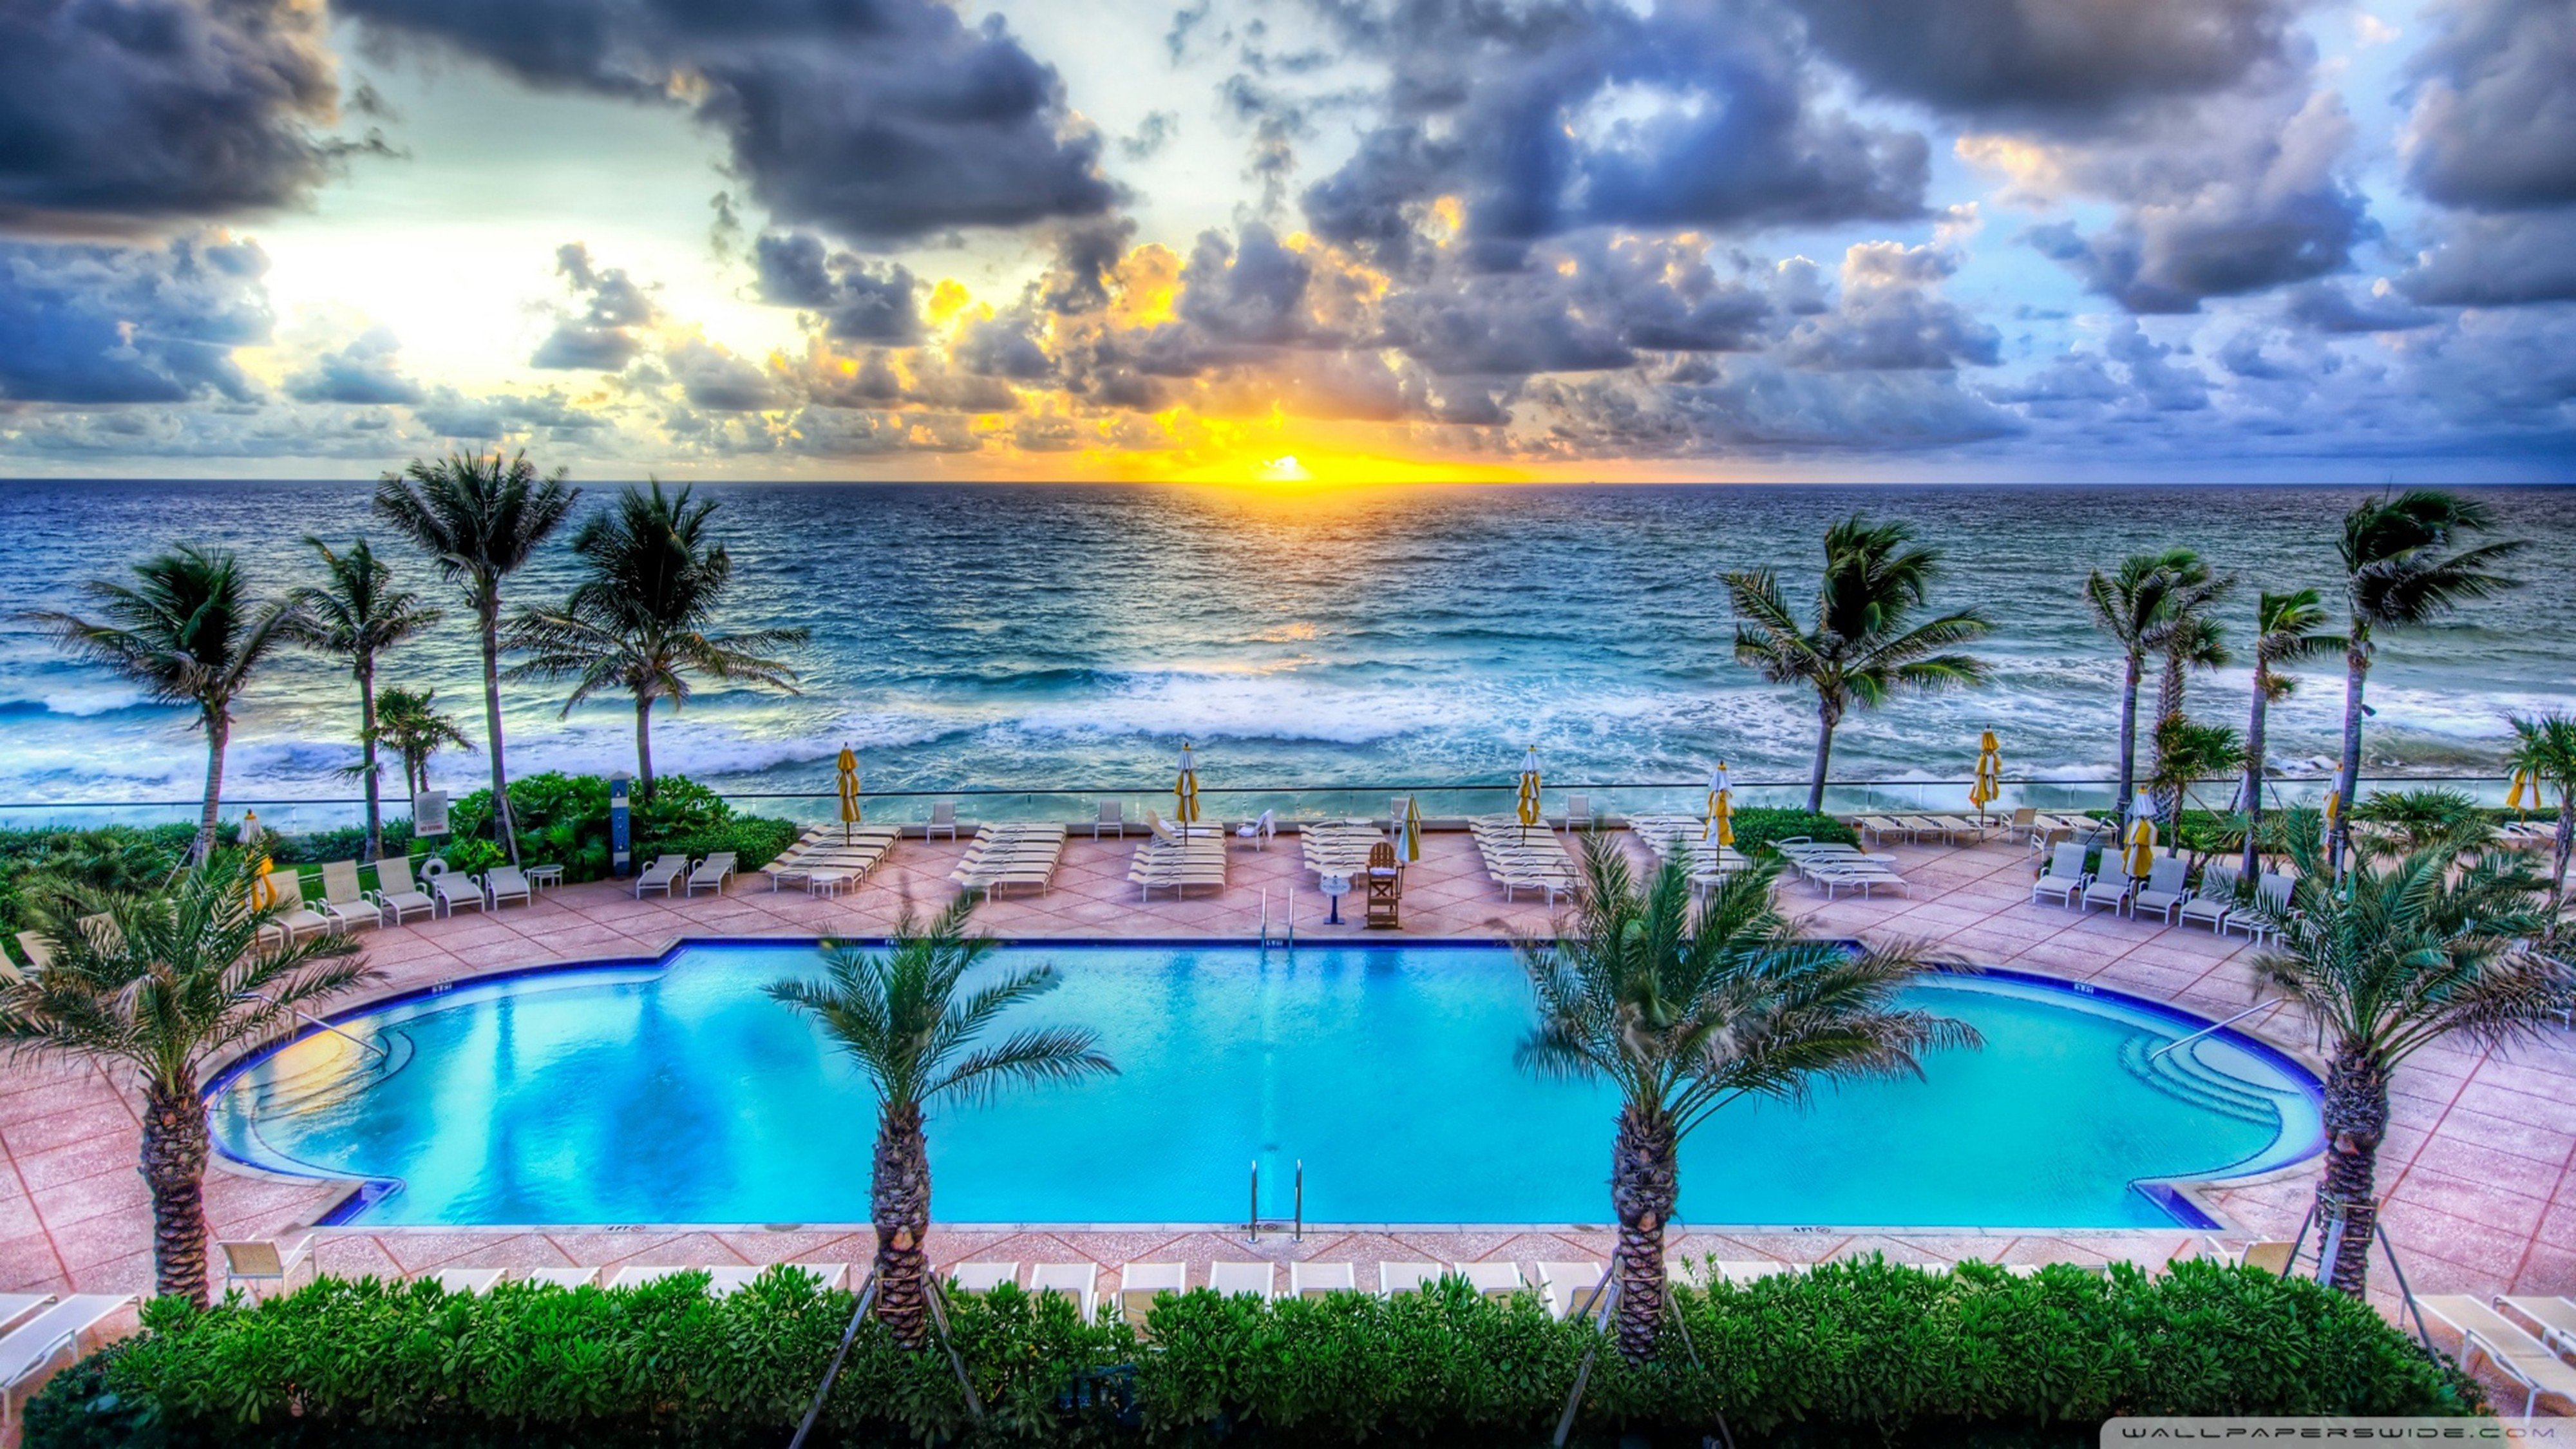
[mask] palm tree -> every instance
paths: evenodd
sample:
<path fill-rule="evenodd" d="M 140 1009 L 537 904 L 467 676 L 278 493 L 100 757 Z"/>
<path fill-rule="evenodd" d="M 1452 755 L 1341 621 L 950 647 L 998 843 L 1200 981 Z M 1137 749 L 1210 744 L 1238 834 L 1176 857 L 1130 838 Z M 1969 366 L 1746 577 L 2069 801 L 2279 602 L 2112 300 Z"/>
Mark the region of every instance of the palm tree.
<path fill-rule="evenodd" d="M 2170 736 L 2178 741 L 2207 739 L 2191 732 L 2212 727 L 2192 725 L 2183 711 L 2187 674 L 2191 670 L 2209 671 L 2232 662 L 2220 621 L 2200 611 L 2198 602 L 2185 603 L 2179 594 L 2170 618 L 2158 631 L 2158 649 L 2163 657 L 2156 729 L 2151 741 L 2157 751 L 2151 771 L 2160 815 L 2170 824 L 2179 821 L 2180 791 L 2195 776 L 2164 757 L 2170 724 L 2184 727 Z M 2233 730 L 2227 730 L 2230 743 L 2223 768 L 2233 772 L 2241 758 Z M 2197 763 L 2205 768 L 2218 757 L 2204 747 Z M 2234 580 L 2222 580 L 2216 592 L 2223 593 Z"/>
<path fill-rule="evenodd" d="M 2346 639 L 2347 686 L 2341 752 L 2341 798 L 2327 861 L 2339 865 L 2348 844 L 2351 812 L 2361 765 L 2361 737 L 2366 679 L 2373 659 L 2374 632 L 2423 625 L 2462 603 L 2494 595 L 2518 583 L 2493 571 L 2493 566 L 2527 546 L 2523 540 L 2506 540 L 2453 550 L 2459 536 L 2490 529 L 2492 512 L 2482 503 L 2439 490 L 2417 489 L 2365 501 L 2346 515 L 2338 550 L 2345 576 L 2349 623 Z"/>
<path fill-rule="evenodd" d="M 93 579 L 81 591 L 97 603 L 101 618 L 96 622 L 65 612 L 38 610 L 22 615 L 77 658 L 106 667 L 156 702 L 193 706 L 209 747 L 199 829 L 191 858 L 202 862 L 212 849 L 219 813 L 224 759 L 235 704 L 257 672 L 290 634 L 299 615 L 291 600 L 255 601 L 233 553 L 184 545 L 135 566 L 133 585 Z"/>
<path fill-rule="evenodd" d="M 2509 761 L 2511 768 L 2527 771 L 2541 788 L 2555 787 L 2560 796 L 2553 849 L 2549 905 L 2553 915 L 2563 901 L 2572 845 L 2576 845 L 2576 718 L 2558 713 L 2533 717 L 2516 717 L 2511 720 L 2517 739 Z"/>
<path fill-rule="evenodd" d="M 649 796 L 654 783 L 649 722 L 654 701 L 667 697 L 677 712 L 692 693 L 693 677 L 766 686 L 795 693 L 796 670 L 763 652 L 805 644 L 810 635 L 800 627 L 708 634 L 731 580 L 728 550 L 704 536 L 713 501 L 692 502 L 688 486 L 667 497 L 657 479 L 648 493 L 629 487 L 613 509 L 588 519 L 571 545 L 586 573 L 559 610 L 526 609 L 511 623 L 509 645 L 532 656 L 512 671 L 512 679 L 572 680 L 576 684 L 562 711 L 564 715 L 602 689 L 623 689 L 635 700 L 638 775 L 642 793 Z"/>
<path fill-rule="evenodd" d="M 997 942 L 966 931 L 973 897 L 962 896 L 924 926 L 907 904 L 885 951 L 827 945 L 822 979 L 784 978 L 766 988 L 774 1000 L 813 1017 L 871 1084 L 879 1100 L 871 1186 L 871 1217 L 876 1233 L 877 1313 L 901 1345 L 917 1348 L 926 1343 L 927 1258 L 923 1241 L 930 1223 L 931 1186 L 924 1128 L 927 1109 L 944 1100 L 975 1106 L 1010 1086 L 1066 1083 L 1115 1072 L 1090 1030 L 1067 1027 L 1023 1029 L 985 1048 L 973 1045 L 1008 1009 L 1052 991 L 1060 979 L 1052 966 L 1000 971 L 969 989 L 964 980 L 987 959 Z"/>
<path fill-rule="evenodd" d="M 429 789 L 428 761 L 440 748 L 452 746 L 471 753 L 475 747 L 452 717 L 437 712 L 434 703 L 435 689 L 415 691 L 389 686 L 379 697 L 377 727 L 383 742 L 395 751 L 402 764 L 408 794 L 415 796 Z"/>
<path fill-rule="evenodd" d="M 294 1026 L 299 1015 L 334 995 L 374 978 L 347 934 L 322 932 L 290 946 L 271 944 L 281 907 L 248 905 L 259 874 L 251 855 L 227 852 L 192 867 L 163 892 L 105 894 L 75 891 L 68 898 L 40 904 L 38 915 L 53 956 L 44 972 L 0 991 L 0 1038 L 17 1054 L 124 1062 L 135 1070 L 143 1094 L 141 1168 L 152 1197 L 157 1291 L 205 1306 L 208 1293 L 202 1178 L 208 1150 L 206 1107 L 200 1091 L 206 1064 Z M 86 928 L 73 923 L 79 915 L 103 911 L 109 920 Z"/>
<path fill-rule="evenodd" d="M 304 541 L 323 561 L 327 583 L 296 592 L 303 618 L 295 632 L 297 641 L 316 651 L 348 661 L 361 696 L 362 773 L 366 800 L 367 860 L 382 855 L 382 837 L 375 672 L 378 658 L 386 651 L 425 632 L 443 618 L 441 610 L 423 604 L 416 593 L 395 587 L 391 568 L 378 558 L 365 537 L 355 539 L 345 554 L 336 552 L 321 538 L 307 534 Z"/>
<path fill-rule="evenodd" d="M 1925 692 L 1986 683 L 1989 666 L 1967 654 L 1944 652 L 1984 637 L 1991 624 L 1974 608 L 1912 624 L 1939 572 L 1939 553 L 1931 548 L 1909 548 L 1913 531 L 1903 523 L 1869 524 L 1858 514 L 1829 528 L 1824 541 L 1825 565 L 1811 626 L 1802 626 L 1785 602 L 1772 571 L 1730 572 L 1723 577 L 1739 617 L 1735 657 L 1774 683 L 1803 684 L 1816 692 L 1820 727 L 1806 809 L 1821 811 L 1833 733 L 1848 709 L 1876 707 L 1898 690 Z"/>
<path fill-rule="evenodd" d="M 1687 1133 L 1729 1102 L 1751 1095 L 1804 1104 L 1816 1081 L 1919 1074 L 1918 1054 L 1932 1048 L 1980 1044 L 1966 1024 L 1899 1005 L 1902 988 L 1933 966 L 1905 949 L 1854 950 L 1845 942 L 1802 938 L 1773 906 L 1774 859 L 1725 878 L 1695 912 L 1689 868 L 1678 852 L 1641 888 L 1615 838 L 1596 833 L 1584 841 L 1585 892 L 1551 937 L 1518 939 L 1514 947 L 1535 994 L 1539 1022 L 1517 1049 L 1518 1064 L 1541 1077 L 1613 1083 L 1623 1097 L 1612 1158 L 1611 1196 L 1620 1231 L 1614 1260 L 1619 1346 L 1632 1361 L 1651 1354 L 1664 1311 L 1664 1232 L 1679 1194 L 1677 1150 Z"/>
<path fill-rule="evenodd" d="M 517 864 L 518 849 L 508 797 L 499 687 L 501 582 L 523 565 L 566 518 L 579 492 L 564 485 L 562 471 L 541 478 L 522 452 L 506 461 L 497 451 L 488 455 L 455 454 L 439 461 L 414 460 L 401 475 L 384 475 L 373 498 L 377 512 L 435 560 L 446 579 L 462 584 L 480 632 L 496 835 Z"/>
<path fill-rule="evenodd" d="M 2115 819 L 2128 816 L 2134 791 L 2137 701 L 2147 655 L 2155 650 L 2169 597 L 2192 571 L 2202 567 L 2192 550 L 2176 548 L 2157 554 L 2130 555 L 2111 575 L 2094 569 L 2084 587 L 2084 597 L 2095 627 L 2120 646 L 2125 664 L 2118 751 L 2118 792 L 2114 811 Z"/>
<path fill-rule="evenodd" d="M 2259 872 L 2263 774 L 2265 762 L 2268 706 L 2296 691 L 2297 676 L 2281 672 L 2283 668 L 2327 655 L 2345 645 L 2342 636 L 2323 631 L 2328 618 L 2317 589 L 2302 589 L 2286 593 L 2261 592 L 2258 602 L 2252 694 L 2248 727 L 2244 739 L 2244 771 L 2238 806 L 2247 817 L 2247 831 L 2241 868 L 2243 880 L 2254 880 Z"/>
<path fill-rule="evenodd" d="M 2196 721 L 2177 712 L 2159 721 L 2154 738 L 2155 766 L 2148 783 L 2156 798 L 2167 803 L 2163 816 L 2169 833 L 2168 855 L 2179 854 L 2182 810 L 2192 783 L 2198 780 L 2232 773 L 2240 767 L 2244 749 L 2238 733 L 2230 727 Z"/>
<path fill-rule="evenodd" d="M 2364 1291 L 2378 1210 L 2375 1188 L 2376 1154 L 2386 1133 L 2391 1075 L 2411 1053 L 2454 1035 L 2488 1048 L 2535 1034 L 2569 1003 L 2571 982 L 2562 969 L 2515 945 L 2545 924 L 2536 902 L 2539 881 L 2504 853 L 2480 848 L 2463 861 L 2457 840 L 2385 861 L 2357 854 L 2339 881 L 2329 866 L 2317 812 L 2301 809 L 2289 815 L 2288 846 L 2297 874 L 2288 909 L 2265 922 L 2280 934 L 2254 959 L 2258 993 L 2276 993 L 2305 1008 L 2330 1044 L 2323 1117 L 2329 1146 L 2316 1200 L 2319 1223 L 2342 1226 L 2328 1274 L 2331 1284 L 2357 1296 Z"/>

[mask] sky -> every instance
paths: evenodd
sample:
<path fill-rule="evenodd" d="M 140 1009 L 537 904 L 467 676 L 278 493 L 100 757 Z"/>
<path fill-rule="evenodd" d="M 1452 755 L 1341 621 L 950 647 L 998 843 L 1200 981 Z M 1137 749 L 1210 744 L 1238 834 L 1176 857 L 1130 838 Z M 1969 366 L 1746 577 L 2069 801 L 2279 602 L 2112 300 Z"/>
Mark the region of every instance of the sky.
<path fill-rule="evenodd" d="M 11 0 L 0 8 L 0 475 L 359 477 L 446 449 L 505 447 L 585 476 L 1302 481 L 1797 479 L 2567 481 L 2576 464 L 2576 3 L 2552 0 L 1187 0 L 943 4 L 941 0 Z"/>

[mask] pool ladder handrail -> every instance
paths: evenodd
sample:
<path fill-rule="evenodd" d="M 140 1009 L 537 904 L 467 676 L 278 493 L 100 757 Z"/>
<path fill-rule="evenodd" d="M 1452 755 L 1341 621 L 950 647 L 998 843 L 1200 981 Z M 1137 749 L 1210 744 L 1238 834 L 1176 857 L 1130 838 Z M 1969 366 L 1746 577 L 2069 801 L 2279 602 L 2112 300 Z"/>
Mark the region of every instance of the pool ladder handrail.
<path fill-rule="evenodd" d="M 239 992 L 239 998 L 256 1000 L 287 1012 L 292 1016 L 308 1024 L 337 1035 L 374 1054 L 381 1060 L 390 1060 L 390 1054 L 380 1046 L 366 1041 L 329 1022 L 255 991 Z"/>
<path fill-rule="evenodd" d="M 1286 888 L 1286 904 L 1278 931 L 1274 934 L 1270 912 L 1269 887 L 1263 887 L 1261 892 L 1259 944 L 1265 948 L 1275 943 L 1294 949 L 1294 905 L 1295 887 L 1291 885 Z"/>
<path fill-rule="evenodd" d="M 2281 997 L 2257 1003 L 2222 1020 L 2169 1042 L 2148 1054 L 2147 1061 L 2152 1062 L 2178 1048 L 2223 1030 L 2255 1014 L 2279 1008 L 2289 1003 L 2289 998 Z"/>
<path fill-rule="evenodd" d="M 1248 1205 L 1247 1228 L 1247 1241 L 1257 1243 L 1262 1221 L 1259 1212 L 1259 1162 L 1256 1157 L 1250 1164 L 1250 1193 Z M 1302 1197 L 1303 1169 L 1302 1158 L 1295 1161 L 1292 1195 L 1292 1241 L 1302 1242 Z"/>

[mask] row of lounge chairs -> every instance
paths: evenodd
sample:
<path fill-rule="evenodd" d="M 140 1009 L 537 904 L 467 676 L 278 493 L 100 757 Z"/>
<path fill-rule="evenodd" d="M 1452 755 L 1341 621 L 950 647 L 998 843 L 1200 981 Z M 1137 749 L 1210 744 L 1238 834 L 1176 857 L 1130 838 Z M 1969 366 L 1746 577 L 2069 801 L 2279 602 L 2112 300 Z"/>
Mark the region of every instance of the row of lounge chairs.
<path fill-rule="evenodd" d="M 1880 887 L 1891 887 L 1910 897 L 1910 885 L 1896 868 L 1896 857 L 1862 851 L 1859 847 L 1832 842 L 1818 842 L 1809 837 L 1793 837 L 1775 843 L 1774 847 L 1799 877 L 1824 890 L 1830 900 L 1843 888 L 1858 889 L 1867 897 Z"/>
<path fill-rule="evenodd" d="M 2527 1392 L 2523 1418 L 2528 1419 L 2545 1396 L 2576 1406 L 2576 1369 L 2562 1356 L 2576 1348 L 2576 1299 L 2560 1296 L 2497 1295 L 2488 1301 L 2469 1295 L 2430 1295 L 2414 1298 L 2415 1307 L 2459 1332 L 2463 1340 L 2460 1362 L 2467 1369 L 2481 1353 L 2499 1371 Z M 2518 1323 L 2500 1310 L 2508 1310 L 2525 1322 Z"/>
<path fill-rule="evenodd" d="M 1931 839 L 1954 843 L 1963 839 L 1982 841 L 1991 828 L 1984 820 L 1952 815 L 1863 815 L 1849 822 L 1874 844 L 1901 837 L 1909 842 Z"/>
<path fill-rule="evenodd" d="M 2086 870 L 2087 845 L 2064 843 L 2056 846 L 2033 886 L 2033 902 L 2048 900 L 2086 911 L 2102 905 L 2134 915 L 2153 909 L 2167 924 L 2202 922 L 2221 935 L 2240 930 L 2258 942 L 2287 910 L 2293 880 L 2289 875 L 2266 872 L 2259 879 L 2252 907 L 2239 903 L 2237 868 L 2213 862 L 2204 868 L 2202 885 L 2196 889 L 2187 886 L 2189 862 L 2176 855 L 2156 859 L 2145 877 L 2129 876 L 2115 851 L 2106 853 L 2106 863 L 2116 868 L 2095 872 Z"/>
<path fill-rule="evenodd" d="M 68 1355 L 66 1362 L 80 1358 L 82 1337 L 94 1334 L 102 1323 L 135 1303 L 133 1295 L 89 1294 L 12 1293 L 0 1295 L 0 1439 L 13 1439 L 17 1391 L 31 1382 L 60 1356 Z"/>
<path fill-rule="evenodd" d="M 1366 871 L 1371 850 L 1390 839 L 1375 821 L 1362 818 L 1302 825 L 1299 832 L 1304 868 L 1318 875 L 1356 878 Z"/>
<path fill-rule="evenodd" d="M 693 895 L 703 888 L 720 894 L 737 871 L 738 857 L 735 852 L 714 852 L 694 863 L 686 854 L 663 854 L 648 864 L 636 876 L 634 895 L 639 899 L 647 890 L 657 890 L 668 897 L 675 887 L 685 886 L 684 895 Z"/>
<path fill-rule="evenodd" d="M 1210 886 L 1222 891 L 1228 877 L 1227 832 L 1224 826 L 1204 824 L 1172 824 L 1149 812 L 1147 823 L 1148 837 L 1137 849 L 1126 880 L 1140 888 L 1140 899 L 1150 899 L 1153 889 L 1164 888 L 1182 896 L 1193 886 Z"/>
<path fill-rule="evenodd" d="M 1553 834 L 1543 827 L 1523 826 L 1515 815 L 1496 815 L 1471 818 L 1470 829 L 1490 878 L 1503 887 L 1508 901 L 1521 889 L 1540 890 L 1552 907 L 1560 893 L 1577 892 L 1581 881 L 1576 865 Z"/>
<path fill-rule="evenodd" d="M 1694 885 L 1704 890 L 1749 865 L 1749 859 L 1729 846 L 1720 846 L 1707 832 L 1707 821 L 1701 817 L 1686 815 L 1643 815 L 1629 818 L 1628 826 L 1660 863 L 1676 851 L 1682 852 L 1689 864 Z"/>
<path fill-rule="evenodd" d="M 902 834 L 898 826 L 857 824 L 814 828 L 764 868 L 775 893 L 785 881 L 802 882 L 810 894 L 836 894 L 844 887 L 865 879 L 889 856 Z"/>
<path fill-rule="evenodd" d="M 1032 886 L 1041 894 L 1050 888 L 1062 854 L 1066 832 L 1062 823 L 987 825 L 980 828 L 951 879 L 969 894 L 981 890 L 989 899 L 1008 886 Z"/>

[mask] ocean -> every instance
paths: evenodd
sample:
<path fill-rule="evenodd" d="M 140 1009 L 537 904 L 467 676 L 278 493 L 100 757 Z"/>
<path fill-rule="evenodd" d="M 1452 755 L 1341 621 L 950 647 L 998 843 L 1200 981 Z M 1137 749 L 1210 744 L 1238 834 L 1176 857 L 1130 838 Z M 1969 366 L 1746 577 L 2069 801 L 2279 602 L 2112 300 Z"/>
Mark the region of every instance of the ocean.
<path fill-rule="evenodd" d="M 736 564 L 735 623 L 810 628 L 800 695 L 710 690 L 655 723 L 655 763 L 733 791 L 829 790 L 836 750 L 858 749 L 869 789 L 1160 789 L 1182 741 L 1195 742 L 1204 787 L 1506 781 L 1535 744 L 1553 781 L 1690 781 L 1723 756 L 1741 781 L 1803 780 L 1813 742 L 1813 703 L 1733 662 L 1725 570 L 1771 566 L 1803 601 L 1826 525 L 1854 511 L 1908 521 L 1947 561 L 1936 607 L 1980 606 L 1994 618 L 1992 688 L 1898 701 L 1847 720 L 1836 738 L 1837 778 L 1963 779 L 1983 727 L 2001 735 L 2008 774 L 2073 780 L 2107 775 L 2115 758 L 2118 661 L 2089 625 L 2078 591 L 2086 571 L 2138 550 L 2187 544 L 2243 581 L 2222 617 L 2242 639 L 2259 589 L 2333 585 L 2336 522 L 2363 490 L 2302 487 L 1474 487 L 1284 492 L 1103 486 L 703 484 Z M 0 802 L 189 801 L 200 790 L 203 749 L 186 716 L 61 655 L 16 615 L 33 607 L 80 608 L 76 586 L 180 541 L 237 550 L 266 589 L 315 576 L 300 536 L 374 534 L 411 585 L 450 609 L 443 627 L 384 662 L 383 682 L 426 687 L 482 736 L 477 661 L 467 613 L 431 570 L 374 522 L 363 482 L 0 481 Z M 2576 642 L 2564 626 L 2576 556 L 2576 490 L 2482 489 L 2509 535 L 2534 541 L 2515 569 L 2527 586 L 2383 643 L 2366 750 L 2374 772 L 2491 770 L 2508 740 L 2508 713 L 2576 709 Z M 347 796 L 357 718 L 354 685 L 323 659 L 292 655 L 263 676 L 242 705 L 229 759 L 228 798 Z M 610 701 L 562 715 L 559 692 L 524 684 L 506 690 L 512 772 L 633 768 L 631 707 Z M 2341 705 L 2341 663 L 2326 661 L 2271 715 L 2272 758 L 2288 764 L 2332 754 Z M 2194 712 L 2242 726 L 2251 674 L 2241 665 L 2193 681 Z M 572 572 L 560 543 L 505 588 L 513 602 L 560 596 Z M 439 783 L 470 790 L 485 768 L 478 755 L 436 761 Z M 585 511 L 615 487 L 586 484 Z"/>

